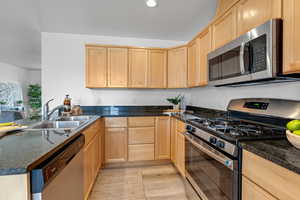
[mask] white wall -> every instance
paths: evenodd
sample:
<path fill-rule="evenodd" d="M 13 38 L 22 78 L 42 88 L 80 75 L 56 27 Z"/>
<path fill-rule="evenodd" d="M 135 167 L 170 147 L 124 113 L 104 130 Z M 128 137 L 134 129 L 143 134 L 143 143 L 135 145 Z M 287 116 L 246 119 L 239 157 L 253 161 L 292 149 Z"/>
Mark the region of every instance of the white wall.
<path fill-rule="evenodd" d="M 231 87 L 220 87 L 218 88 L 214 87 L 196 88 L 191 90 L 191 103 L 196 106 L 226 110 L 228 102 L 232 99 L 239 98 L 276 98 L 296 100 L 300 100 L 300 82 L 295 82 L 291 83 L 283 83 L 273 84 L 254 86 L 246 86 L 233 88 Z"/>
<path fill-rule="evenodd" d="M 43 102 L 52 98 L 56 99 L 52 105 L 62 104 L 65 94 L 69 94 L 73 100 L 73 104 L 88 105 L 165 105 L 169 104 L 164 100 L 168 97 L 172 97 L 178 94 L 186 94 L 187 102 L 190 99 L 189 90 L 163 90 L 155 89 L 151 90 L 147 89 L 89 89 L 85 88 L 85 44 L 100 44 L 123 45 L 150 47 L 169 47 L 183 44 L 185 42 L 179 41 L 153 40 L 148 39 L 128 38 L 101 36 L 52 33 L 42 33 L 42 84 Z"/>

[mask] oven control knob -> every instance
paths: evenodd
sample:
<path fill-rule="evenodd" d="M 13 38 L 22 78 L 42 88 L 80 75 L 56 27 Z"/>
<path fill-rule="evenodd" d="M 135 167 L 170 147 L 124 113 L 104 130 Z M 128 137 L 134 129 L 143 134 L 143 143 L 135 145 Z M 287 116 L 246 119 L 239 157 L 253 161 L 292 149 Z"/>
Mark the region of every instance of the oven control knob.
<path fill-rule="evenodd" d="M 193 132 L 195 132 L 195 128 L 189 125 L 187 125 L 186 128 L 187 132 L 195 133 Z"/>
<path fill-rule="evenodd" d="M 217 143 L 217 138 L 213 137 L 210 137 L 209 140 L 210 143 L 215 144 Z"/>
<path fill-rule="evenodd" d="M 220 148 L 225 148 L 225 143 L 222 141 L 217 141 L 217 144 L 216 145 Z"/>

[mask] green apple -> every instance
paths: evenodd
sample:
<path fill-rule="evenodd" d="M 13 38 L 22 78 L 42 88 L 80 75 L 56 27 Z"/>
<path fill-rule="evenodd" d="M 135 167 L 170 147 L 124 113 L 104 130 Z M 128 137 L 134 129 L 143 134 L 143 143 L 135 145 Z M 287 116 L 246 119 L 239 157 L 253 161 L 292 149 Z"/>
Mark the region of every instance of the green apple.
<path fill-rule="evenodd" d="M 293 131 L 293 134 L 298 135 L 300 136 L 300 130 L 295 130 L 297 131 Z"/>
<path fill-rule="evenodd" d="M 295 131 L 300 130 L 300 120 L 293 120 L 287 123 L 287 129 L 291 131 Z"/>

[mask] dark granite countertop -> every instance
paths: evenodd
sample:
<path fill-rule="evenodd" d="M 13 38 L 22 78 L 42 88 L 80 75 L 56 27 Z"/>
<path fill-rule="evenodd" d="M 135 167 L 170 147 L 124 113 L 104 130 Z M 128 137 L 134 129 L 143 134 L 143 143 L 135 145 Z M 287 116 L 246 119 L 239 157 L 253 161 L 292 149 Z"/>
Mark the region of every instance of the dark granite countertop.
<path fill-rule="evenodd" d="M 133 117 L 150 116 L 169 116 L 170 114 L 166 112 L 162 112 L 156 111 L 153 112 L 149 111 L 134 111 L 126 112 L 128 111 L 120 112 L 103 111 L 101 112 L 84 112 L 84 115 L 98 115 L 104 117 Z"/>
<path fill-rule="evenodd" d="M 0 176 L 5 175 L 22 174 L 28 172 L 40 163 L 51 156 L 66 144 L 76 137 L 80 134 L 82 130 L 91 124 L 100 117 L 96 116 L 90 120 L 82 125 L 78 128 L 72 131 L 57 130 L 27 130 L 19 132 L 11 133 L 1 138 L 0 139 Z"/>
<path fill-rule="evenodd" d="M 242 142 L 241 144 L 243 149 L 244 149 L 257 155 L 278 165 L 294 172 L 300 174 L 300 150 L 292 146 L 286 139 L 281 139 L 283 140 L 272 140 L 254 141 Z"/>

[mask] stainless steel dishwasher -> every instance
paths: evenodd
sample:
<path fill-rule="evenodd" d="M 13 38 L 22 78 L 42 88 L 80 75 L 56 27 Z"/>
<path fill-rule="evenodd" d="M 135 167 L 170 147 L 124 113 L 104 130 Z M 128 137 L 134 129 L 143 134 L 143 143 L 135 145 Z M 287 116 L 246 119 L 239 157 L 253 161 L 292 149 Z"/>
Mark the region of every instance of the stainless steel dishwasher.
<path fill-rule="evenodd" d="M 58 152 L 53 156 L 42 163 L 34 169 L 31 173 L 31 186 L 32 200 L 81 200 L 84 198 L 83 189 L 83 155 L 82 148 L 84 144 L 84 137 L 85 136 L 81 135 L 68 144 L 68 145 Z"/>

